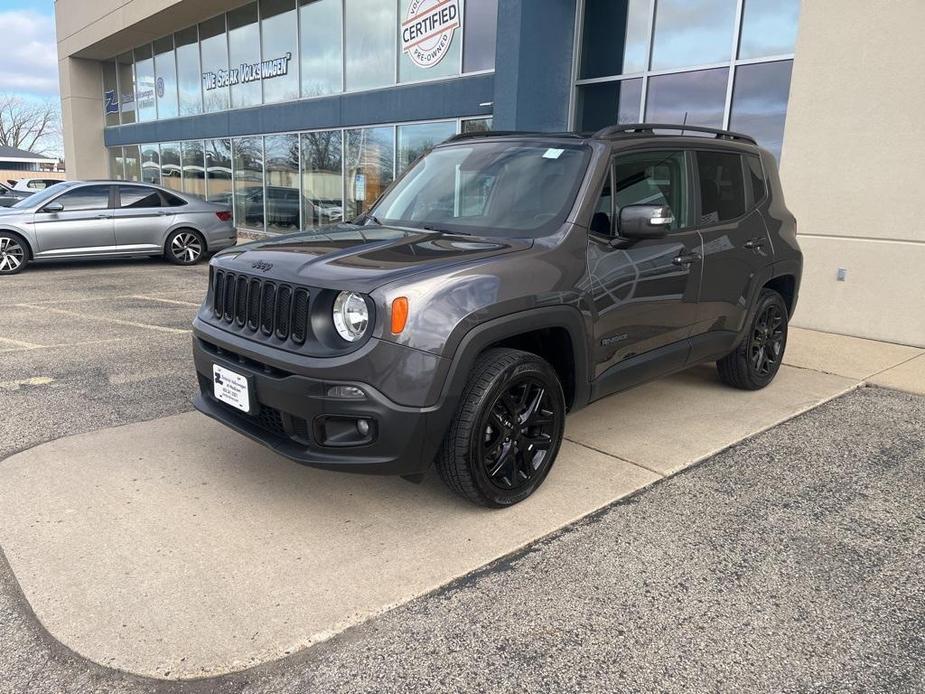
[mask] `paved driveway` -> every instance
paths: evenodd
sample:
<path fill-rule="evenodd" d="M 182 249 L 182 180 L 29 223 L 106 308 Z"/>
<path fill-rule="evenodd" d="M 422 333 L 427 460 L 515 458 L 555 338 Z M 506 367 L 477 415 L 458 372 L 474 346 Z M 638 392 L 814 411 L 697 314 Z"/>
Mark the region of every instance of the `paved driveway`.
<path fill-rule="evenodd" d="M 155 261 L 37 268 L 8 280 L 16 319 L 0 343 L 0 407 L 17 415 L 0 423 L 0 456 L 57 439 L 0 461 L 0 542 L 30 605 L 55 638 L 96 662 L 156 677 L 187 677 L 223 673 L 286 656 L 446 583 L 738 441 L 855 387 L 863 379 L 920 361 L 921 350 L 794 330 L 790 362 L 773 385 L 758 395 L 722 388 L 711 368 L 700 368 L 603 401 L 571 418 L 560 461 L 536 498 L 513 509 L 490 514 L 458 502 L 433 479 L 418 487 L 399 480 L 322 473 L 286 462 L 188 410 L 194 383 L 189 358 L 189 323 L 205 288 L 206 268 L 175 268 Z"/>

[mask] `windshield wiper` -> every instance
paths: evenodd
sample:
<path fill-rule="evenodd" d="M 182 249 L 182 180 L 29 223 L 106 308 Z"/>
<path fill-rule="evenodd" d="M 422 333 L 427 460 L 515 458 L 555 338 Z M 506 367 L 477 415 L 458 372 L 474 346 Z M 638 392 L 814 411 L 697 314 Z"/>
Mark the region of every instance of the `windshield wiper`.
<path fill-rule="evenodd" d="M 431 225 L 422 225 L 421 228 L 425 230 L 445 234 L 452 235 L 467 236 L 471 236 L 472 234 L 468 232 L 452 231 L 435 227 Z"/>
<path fill-rule="evenodd" d="M 365 225 L 370 222 L 379 226 L 383 226 L 382 224 L 376 216 L 368 212 L 366 212 L 354 219 L 352 223 L 359 226 L 361 225 Z"/>

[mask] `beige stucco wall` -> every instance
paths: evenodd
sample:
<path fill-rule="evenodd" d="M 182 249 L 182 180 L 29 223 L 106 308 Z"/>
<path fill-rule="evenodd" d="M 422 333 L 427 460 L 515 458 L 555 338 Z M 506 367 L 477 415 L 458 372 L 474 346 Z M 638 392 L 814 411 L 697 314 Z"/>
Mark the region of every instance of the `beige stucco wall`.
<path fill-rule="evenodd" d="M 925 202 L 925 53 L 922 44 L 925 10 L 924 0 L 803 0 L 781 166 L 787 205 L 796 214 L 805 263 L 800 302 L 794 324 L 835 332 L 925 346 L 925 219 L 920 211 Z M 839 266 L 847 269 L 846 282 L 835 280 Z"/>

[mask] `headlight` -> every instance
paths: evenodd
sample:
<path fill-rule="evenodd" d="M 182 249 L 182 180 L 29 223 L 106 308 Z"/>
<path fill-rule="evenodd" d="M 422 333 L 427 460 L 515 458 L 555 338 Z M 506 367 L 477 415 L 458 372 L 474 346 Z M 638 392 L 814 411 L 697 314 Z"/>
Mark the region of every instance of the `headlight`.
<path fill-rule="evenodd" d="M 345 341 L 352 342 L 358 340 L 365 334 L 369 321 L 369 312 L 365 300 L 359 294 L 348 291 L 341 291 L 336 298 L 333 307 L 333 322 L 338 333 Z"/>

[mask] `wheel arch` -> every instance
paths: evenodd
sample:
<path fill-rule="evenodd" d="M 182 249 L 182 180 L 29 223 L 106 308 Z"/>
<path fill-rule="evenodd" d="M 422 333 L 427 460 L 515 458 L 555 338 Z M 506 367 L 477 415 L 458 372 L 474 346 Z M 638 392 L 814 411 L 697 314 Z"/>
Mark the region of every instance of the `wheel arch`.
<path fill-rule="evenodd" d="M 571 410 L 578 409 L 588 402 L 590 392 L 589 361 L 584 323 L 578 309 L 563 305 L 527 310 L 491 320 L 474 327 L 462 338 L 456 351 L 447 379 L 448 394 L 456 398 L 461 394 L 476 359 L 486 350 L 498 347 L 508 347 L 534 353 L 548 361 L 556 371 L 562 384 L 567 406 Z"/>
<path fill-rule="evenodd" d="M 788 317 L 792 316 L 795 305 L 797 286 L 796 276 L 789 273 L 774 276 L 763 285 L 763 288 L 771 289 L 780 294 L 783 298 L 787 307 Z"/>

